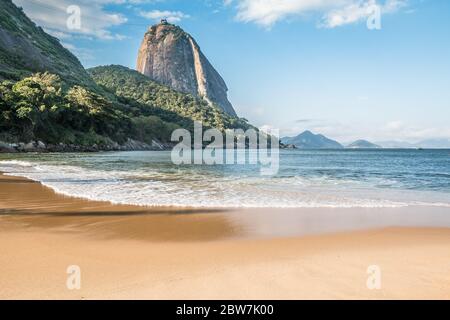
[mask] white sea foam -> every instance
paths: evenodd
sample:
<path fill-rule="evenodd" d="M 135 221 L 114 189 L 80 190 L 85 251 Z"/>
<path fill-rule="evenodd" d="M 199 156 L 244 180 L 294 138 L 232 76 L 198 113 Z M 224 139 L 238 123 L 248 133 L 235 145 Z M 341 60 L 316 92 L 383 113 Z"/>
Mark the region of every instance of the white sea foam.
<path fill-rule="evenodd" d="M 317 207 L 340 208 L 362 207 L 366 208 L 389 207 L 399 207 L 413 205 L 450 206 L 448 202 L 438 202 L 419 201 L 414 197 L 398 199 L 391 190 L 377 190 L 353 180 L 343 180 L 320 177 L 306 178 L 298 176 L 274 178 L 267 178 L 244 175 L 240 177 L 192 171 L 174 170 L 167 172 L 155 169 L 141 168 L 130 170 L 120 170 L 116 169 L 104 170 L 94 169 L 71 165 L 34 161 L 6 160 L 0 162 L 0 170 L 8 175 L 25 177 L 37 181 L 61 194 L 93 200 L 106 201 L 117 204 L 126 204 L 144 206 L 154 206 L 256 208 L 272 207 L 283 208 L 313 208 Z"/>

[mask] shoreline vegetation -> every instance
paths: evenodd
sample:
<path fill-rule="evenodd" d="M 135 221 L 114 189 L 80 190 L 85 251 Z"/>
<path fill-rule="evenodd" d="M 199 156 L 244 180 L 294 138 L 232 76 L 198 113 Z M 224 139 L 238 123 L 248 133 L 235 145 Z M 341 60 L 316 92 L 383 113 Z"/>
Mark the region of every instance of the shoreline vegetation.
<path fill-rule="evenodd" d="M 38 183 L 22 178 L 0 175 L 1 212 L 0 217 L 0 299 L 269 299 L 450 299 L 450 280 L 448 276 L 450 229 L 427 227 L 378 227 L 344 231 L 297 235 L 282 232 L 263 236 L 253 233 L 255 226 L 236 223 L 233 217 L 242 217 L 248 214 L 255 223 L 262 214 L 281 217 L 287 212 L 275 209 L 253 211 L 153 208 L 133 207 L 78 199 L 59 195 Z M 381 290 L 369 290 L 366 284 L 368 277 L 367 270 L 370 265 L 379 265 L 382 273 Z M 80 290 L 67 290 L 67 266 L 79 265 L 82 277 Z M 335 214 L 333 210 L 317 209 L 309 216 L 310 226 L 328 223 L 322 214 Z M 360 209 L 338 211 L 338 215 L 359 213 Z M 377 211 L 379 219 L 395 211 L 386 212 L 382 209 Z M 413 216 L 417 208 L 405 208 Z M 295 215 L 306 213 L 301 209 L 297 209 Z M 315 214 L 323 218 L 314 220 Z"/>

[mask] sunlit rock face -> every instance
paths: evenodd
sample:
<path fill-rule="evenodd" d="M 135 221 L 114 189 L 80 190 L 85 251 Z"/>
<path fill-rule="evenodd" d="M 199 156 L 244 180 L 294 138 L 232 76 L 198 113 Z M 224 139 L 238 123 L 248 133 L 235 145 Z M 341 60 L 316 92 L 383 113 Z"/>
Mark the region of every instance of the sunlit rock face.
<path fill-rule="evenodd" d="M 214 68 L 201 51 L 199 46 L 193 38 L 179 27 L 163 21 L 160 24 L 151 26 L 145 35 L 138 53 L 137 66 L 138 71 L 154 80 L 166 85 L 178 91 L 192 94 L 192 95 L 204 98 L 208 103 L 217 105 L 230 115 L 236 116 L 235 110 L 228 100 L 227 95 L 228 88 L 220 75 Z"/>

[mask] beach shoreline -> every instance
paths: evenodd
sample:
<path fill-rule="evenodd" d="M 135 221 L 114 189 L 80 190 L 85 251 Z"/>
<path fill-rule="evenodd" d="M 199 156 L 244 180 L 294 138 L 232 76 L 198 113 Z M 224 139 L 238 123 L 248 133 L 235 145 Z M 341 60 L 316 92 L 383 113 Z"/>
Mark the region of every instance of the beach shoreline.
<path fill-rule="evenodd" d="M 450 224 L 447 218 L 449 208 L 398 208 L 370 210 L 356 209 L 229 210 L 217 209 L 151 208 L 116 205 L 62 196 L 36 182 L 22 178 L 0 175 L 0 299 L 354 299 L 450 299 Z M 67 268 L 72 265 L 80 266 L 81 273 L 81 290 L 69 290 L 66 286 Z M 380 290 L 367 289 L 368 268 L 374 265 L 380 267 L 382 279 Z M 398 223 L 406 212 L 410 215 L 410 223 L 403 225 Z M 336 218 L 347 213 L 351 219 Z"/>

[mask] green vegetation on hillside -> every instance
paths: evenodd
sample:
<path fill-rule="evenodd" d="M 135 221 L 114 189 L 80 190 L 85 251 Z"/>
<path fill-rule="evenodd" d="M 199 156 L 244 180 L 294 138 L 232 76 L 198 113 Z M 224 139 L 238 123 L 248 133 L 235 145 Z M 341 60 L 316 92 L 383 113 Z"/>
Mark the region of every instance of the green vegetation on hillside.
<path fill-rule="evenodd" d="M 110 101 L 94 92 L 79 86 L 68 87 L 55 75 L 45 73 L 36 75 L 24 79 L 16 83 L 9 81 L 5 81 L 0 84 L 0 140 L 12 142 L 39 140 L 52 144 L 63 143 L 84 146 L 91 146 L 95 144 L 99 146 L 110 145 L 114 142 L 123 143 L 129 138 L 133 138 L 151 144 L 153 138 L 165 142 L 170 141 L 171 132 L 180 126 L 166 122 L 155 116 L 141 114 L 129 106 L 115 102 Z"/>
<path fill-rule="evenodd" d="M 68 87 L 60 80 L 59 76 L 47 73 L 39 74 L 26 78 L 18 82 L 5 81 L 0 84 L 0 130 L 3 140 L 15 142 L 24 141 L 39 140 L 54 144 L 61 143 L 83 145 L 104 144 L 112 141 L 123 142 L 131 133 L 132 121 L 125 115 L 122 106 L 115 105 L 99 95 L 79 86 Z"/>
<path fill-rule="evenodd" d="M 120 66 L 94 68 L 91 72 L 98 83 L 118 96 L 111 99 L 83 87 L 67 85 L 59 76 L 48 73 L 38 73 L 17 82 L 3 81 L 0 85 L 0 140 L 11 142 L 27 142 L 33 140 L 39 140 L 52 144 L 60 143 L 86 146 L 99 145 L 110 145 L 115 142 L 121 144 L 130 138 L 150 144 L 155 140 L 170 142 L 171 132 L 180 127 L 192 129 L 194 120 L 203 121 L 204 125 L 221 129 L 240 128 L 246 129 L 250 127 L 246 121 L 228 116 L 219 109 L 208 105 L 202 100 L 189 95 L 177 92 L 156 83 L 136 72 Z"/>
<path fill-rule="evenodd" d="M 176 40 L 183 37 L 189 37 L 189 36 L 184 30 L 177 26 L 172 24 L 167 23 L 166 26 L 165 30 L 160 34 L 159 35 L 160 38 L 165 38 L 169 33 L 173 35 L 174 39 L 175 40 Z M 147 34 L 151 34 L 156 32 L 156 26 L 154 25 L 155 26 L 150 27 L 146 33 Z"/>
<path fill-rule="evenodd" d="M 224 112 L 217 106 L 211 106 L 205 101 L 188 94 L 178 92 L 171 89 L 152 80 L 136 71 L 120 66 L 114 65 L 112 66 L 97 67 L 88 70 L 97 84 L 101 86 L 106 90 L 114 94 L 119 98 L 121 102 L 132 105 L 145 115 L 156 115 L 165 121 L 176 123 L 182 127 L 187 128 L 191 128 L 194 121 L 202 121 L 204 126 L 217 128 L 220 130 L 236 128 L 248 129 L 250 126 L 245 119 L 240 119 L 229 115 Z"/>

